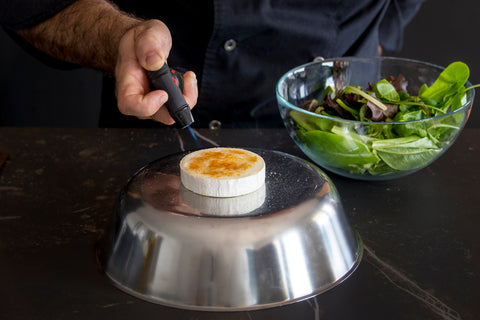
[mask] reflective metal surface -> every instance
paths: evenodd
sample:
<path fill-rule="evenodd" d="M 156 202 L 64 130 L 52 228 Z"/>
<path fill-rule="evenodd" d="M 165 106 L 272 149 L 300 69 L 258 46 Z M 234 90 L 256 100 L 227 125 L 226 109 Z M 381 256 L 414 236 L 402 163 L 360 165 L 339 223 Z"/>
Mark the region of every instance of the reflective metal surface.
<path fill-rule="evenodd" d="M 138 172 L 122 191 L 111 227 L 99 249 L 99 261 L 107 276 L 121 289 L 137 297 L 160 304 L 187 309 L 233 311 L 266 308 L 295 302 L 323 292 L 337 285 L 352 273 L 361 260 L 362 250 L 361 242 L 348 224 L 335 188 L 327 176 L 315 166 L 300 159 L 280 152 L 255 149 L 250 149 L 264 158 L 266 165 L 266 184 L 262 194 L 252 197 L 257 203 L 251 206 L 231 198 L 231 204 L 213 204 L 214 210 L 229 210 L 244 207 L 243 216 L 214 216 L 205 211 L 204 203 L 199 199 L 184 201 L 185 193 L 180 183 L 178 163 L 186 153 L 169 156 L 152 163 Z"/>

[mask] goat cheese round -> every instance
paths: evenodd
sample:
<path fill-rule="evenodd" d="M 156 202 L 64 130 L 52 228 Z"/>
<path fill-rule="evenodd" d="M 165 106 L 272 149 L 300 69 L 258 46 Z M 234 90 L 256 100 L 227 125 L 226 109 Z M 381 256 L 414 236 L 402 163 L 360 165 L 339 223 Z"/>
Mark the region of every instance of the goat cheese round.
<path fill-rule="evenodd" d="M 202 195 L 214 197 L 234 197 L 250 193 L 260 188 L 265 183 L 265 163 L 262 157 L 255 153 L 244 149 L 234 148 L 217 147 L 195 151 L 184 156 L 180 163 L 180 173 L 182 184 L 189 190 Z"/>

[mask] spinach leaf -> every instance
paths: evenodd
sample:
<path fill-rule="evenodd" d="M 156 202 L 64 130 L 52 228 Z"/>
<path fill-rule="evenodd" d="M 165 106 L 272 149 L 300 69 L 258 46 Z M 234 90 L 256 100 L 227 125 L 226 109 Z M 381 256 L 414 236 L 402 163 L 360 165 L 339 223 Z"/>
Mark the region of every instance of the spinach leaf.
<path fill-rule="evenodd" d="M 424 114 L 423 110 L 416 108 L 416 110 L 408 111 L 402 111 L 397 113 L 393 120 L 399 122 L 405 122 L 395 126 L 395 131 L 398 136 L 403 137 L 414 135 L 421 137 L 427 136 L 427 131 L 425 125 L 425 123 L 421 122 L 412 122 L 410 121 L 420 120 L 424 118 Z"/>
<path fill-rule="evenodd" d="M 455 136 L 460 129 L 460 125 L 451 124 L 450 121 L 443 121 L 431 126 L 427 131 L 428 135 L 435 143 L 439 145 L 443 145 L 447 143 Z M 460 116 L 464 116 L 461 113 Z"/>
<path fill-rule="evenodd" d="M 357 165 L 361 166 L 379 162 L 380 160 L 376 154 L 369 149 L 367 145 L 350 137 L 328 132 L 318 130 L 306 132 L 303 136 L 304 142 L 313 154 L 321 154 L 321 160 L 330 166 L 335 167 L 342 168 L 347 170 L 351 167 Z"/>
<path fill-rule="evenodd" d="M 373 141 L 372 147 L 380 158 L 388 165 L 392 168 L 398 170 L 413 170 L 421 167 L 435 158 L 441 150 L 427 137 L 422 138 L 414 136 L 406 137 Z"/>
<path fill-rule="evenodd" d="M 452 63 L 444 69 L 434 83 L 429 88 L 426 84 L 422 86 L 418 96 L 425 102 L 432 102 L 443 105 L 443 103 L 448 101 L 453 98 L 458 94 L 462 95 L 464 91 L 464 85 L 469 77 L 469 68 L 465 63 L 458 61 Z"/>
<path fill-rule="evenodd" d="M 374 87 L 373 87 L 376 97 L 384 102 L 388 103 L 395 104 L 400 102 L 400 96 L 393 85 L 388 81 L 388 80 L 384 79 L 375 83 Z"/>
<path fill-rule="evenodd" d="M 396 172 L 397 170 L 392 168 L 383 161 L 380 161 L 380 162 L 368 168 L 367 171 L 370 175 L 378 176 L 383 175 L 390 174 Z"/>
<path fill-rule="evenodd" d="M 330 130 L 334 124 L 334 120 L 326 119 L 322 119 L 312 115 L 294 110 L 293 109 L 290 113 L 291 118 L 295 121 L 298 126 L 308 131 L 313 130 L 319 130 L 330 131 Z"/>
<path fill-rule="evenodd" d="M 297 111 L 293 110 L 289 113 L 290 117 L 294 120 L 298 127 L 308 131 L 316 129 L 316 128 L 309 123 L 309 119 L 312 119 L 313 117 L 309 116 L 304 113 Z"/>

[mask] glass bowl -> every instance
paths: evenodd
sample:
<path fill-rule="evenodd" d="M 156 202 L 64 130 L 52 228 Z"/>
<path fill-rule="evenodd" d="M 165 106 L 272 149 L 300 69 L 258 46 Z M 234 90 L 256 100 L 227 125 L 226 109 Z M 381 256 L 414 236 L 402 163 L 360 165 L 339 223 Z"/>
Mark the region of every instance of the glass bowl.
<path fill-rule="evenodd" d="M 462 106 L 454 111 L 439 116 L 418 120 L 395 122 L 378 122 L 349 120 L 311 112 L 299 107 L 313 99 L 322 100 L 326 88 L 331 87 L 336 92 L 349 85 L 365 87 L 389 76 L 397 77 L 401 73 L 408 82 L 408 93 L 415 97 L 423 84 L 430 86 L 437 78 L 444 68 L 429 63 L 408 59 L 388 57 L 349 58 L 337 58 L 310 63 L 296 67 L 282 76 L 277 85 L 276 92 L 279 110 L 285 126 L 293 140 L 308 157 L 321 167 L 339 175 L 360 180 L 385 180 L 405 176 L 426 167 L 438 158 L 451 146 L 466 123 L 472 107 L 474 95 L 474 89 L 467 90 Z M 466 87 L 472 86 L 467 80 Z"/>

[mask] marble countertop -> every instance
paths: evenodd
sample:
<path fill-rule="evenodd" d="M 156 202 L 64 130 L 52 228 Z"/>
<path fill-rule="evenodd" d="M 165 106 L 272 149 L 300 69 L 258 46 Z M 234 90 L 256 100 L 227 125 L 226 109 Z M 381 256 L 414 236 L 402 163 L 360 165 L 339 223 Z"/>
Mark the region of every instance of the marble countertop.
<path fill-rule="evenodd" d="M 357 270 L 342 284 L 314 298 L 277 308 L 244 312 L 199 312 L 176 309 L 143 301 L 121 291 L 112 285 L 97 266 L 94 247 L 111 217 L 120 190 L 134 173 L 147 163 L 169 154 L 201 147 L 224 146 L 262 148 L 281 151 L 307 159 L 283 129 L 243 129 L 197 130 L 197 142 L 186 130 L 166 129 L 138 129 L 12 128 L 0 128 L 0 154 L 9 156 L 0 166 L 0 306 L 2 319 L 117 319 L 150 318 L 173 319 L 453 319 L 475 319 L 480 313 L 480 242 L 478 234 L 480 223 L 480 129 L 465 129 L 457 141 L 443 156 L 430 166 L 410 176 L 390 181 L 371 182 L 351 180 L 327 172 L 337 188 L 350 223 L 359 232 L 365 247 L 363 260 Z"/>

